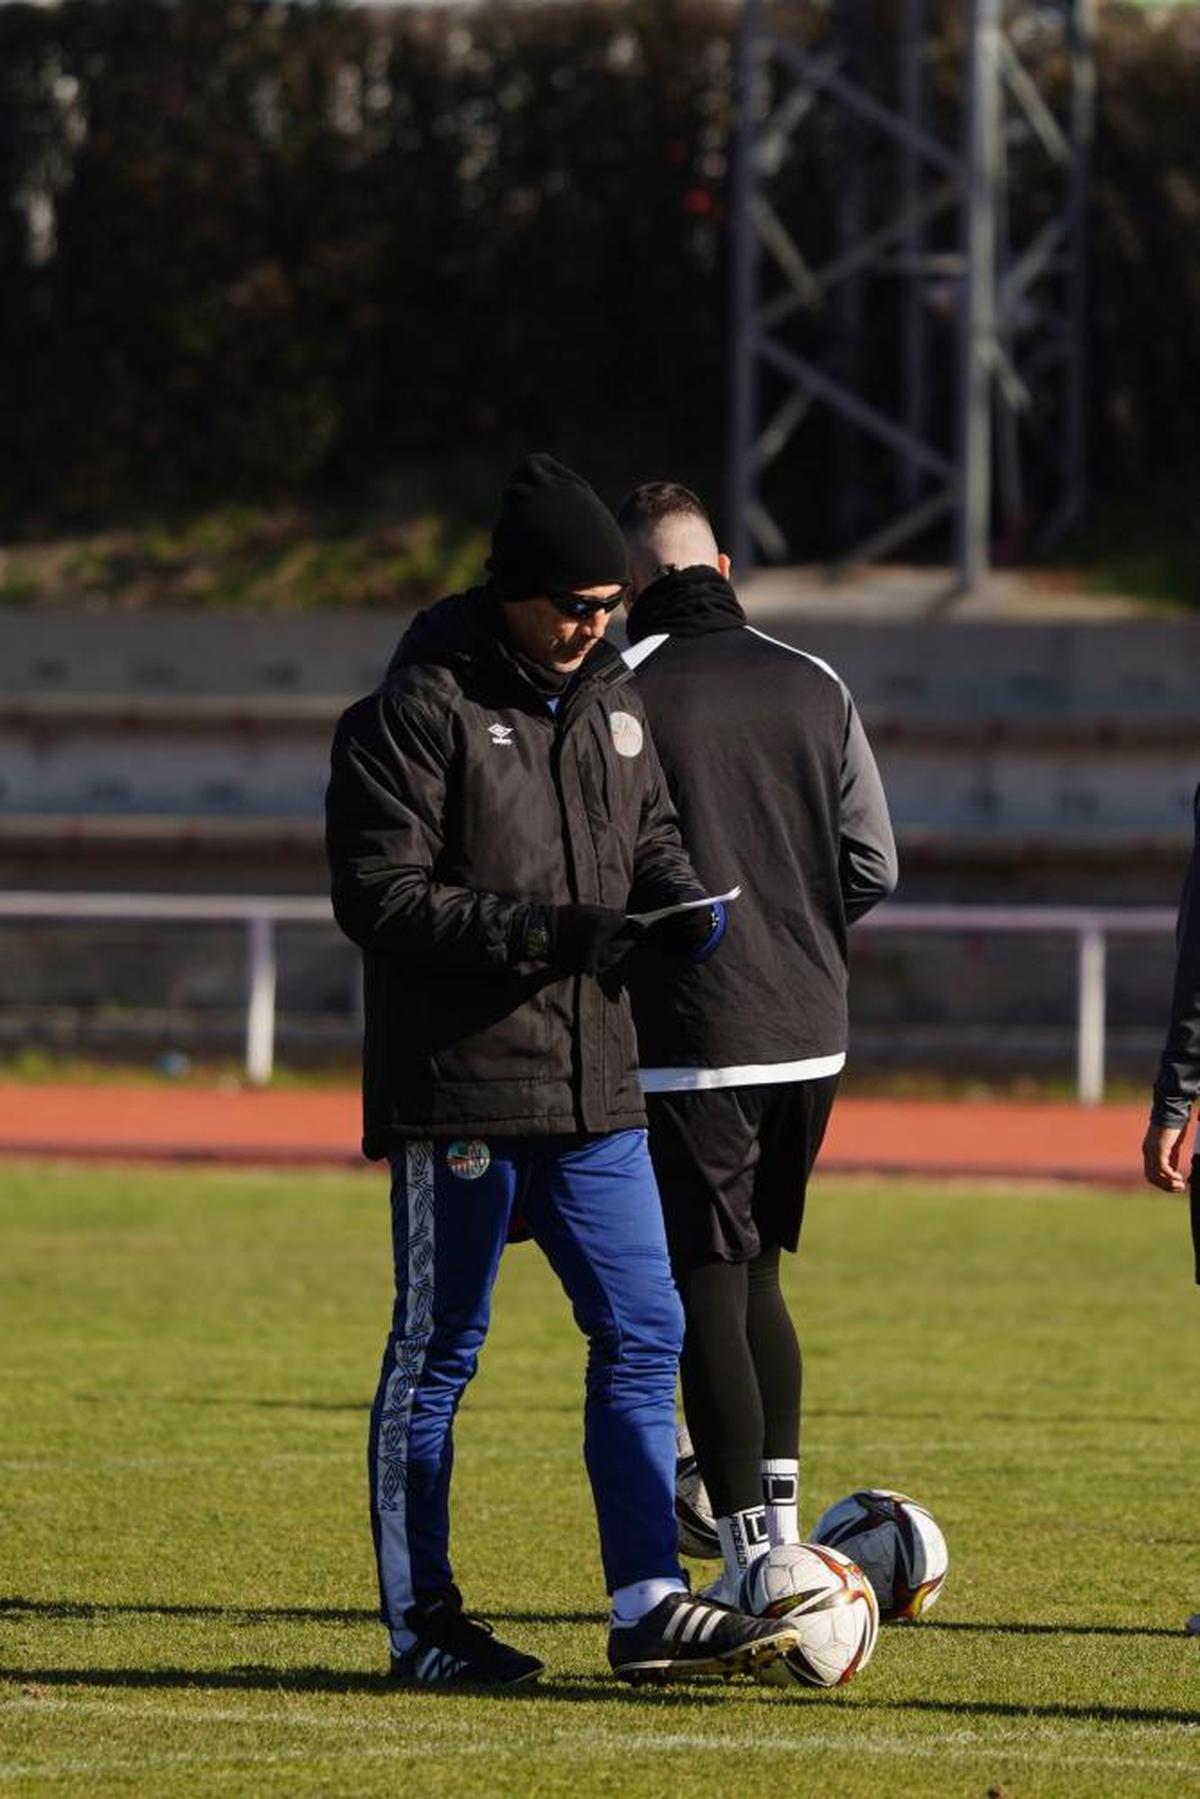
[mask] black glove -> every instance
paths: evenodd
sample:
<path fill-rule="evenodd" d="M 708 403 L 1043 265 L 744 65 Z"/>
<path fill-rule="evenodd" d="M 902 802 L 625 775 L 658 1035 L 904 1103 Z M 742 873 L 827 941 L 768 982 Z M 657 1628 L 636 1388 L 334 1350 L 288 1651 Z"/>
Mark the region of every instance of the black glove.
<path fill-rule="evenodd" d="M 597 976 L 608 974 L 623 962 L 644 932 L 617 909 L 589 904 L 571 904 L 554 907 L 538 905 L 529 907 L 518 936 L 518 960 L 541 962 L 563 973 L 585 973 Z"/>
<path fill-rule="evenodd" d="M 726 914 L 724 905 L 719 901 L 707 906 L 697 906 L 663 920 L 649 929 L 648 938 L 657 948 L 699 961 L 704 960 L 716 949 L 724 933 Z"/>

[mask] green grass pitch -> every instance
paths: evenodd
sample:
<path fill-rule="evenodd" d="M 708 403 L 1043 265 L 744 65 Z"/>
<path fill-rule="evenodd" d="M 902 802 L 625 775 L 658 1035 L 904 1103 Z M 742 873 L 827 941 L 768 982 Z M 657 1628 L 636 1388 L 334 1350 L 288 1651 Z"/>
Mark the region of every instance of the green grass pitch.
<path fill-rule="evenodd" d="M 390 1298 L 383 1176 L 0 1167 L 0 1794 L 310 1795 L 738 1794 L 1116 1796 L 1200 1792 L 1200 1641 L 1182 1636 L 1184 1618 L 1200 1608 L 1200 1297 L 1192 1288 L 1184 1206 L 1148 1194 L 819 1181 L 801 1253 L 786 1272 L 807 1352 L 803 1522 L 854 1485 L 894 1484 L 928 1503 L 948 1535 L 952 1570 L 942 1601 L 924 1624 L 884 1629 L 872 1665 L 836 1693 L 782 1693 L 740 1681 L 630 1692 L 607 1677 L 598 1557 L 579 1450 L 582 1347 L 554 1282 L 532 1244 L 505 1256 L 490 1343 L 459 1420 L 454 1537 L 466 1598 L 548 1663 L 541 1688 L 510 1698 L 389 1691 L 365 1523 L 363 1437 Z"/>

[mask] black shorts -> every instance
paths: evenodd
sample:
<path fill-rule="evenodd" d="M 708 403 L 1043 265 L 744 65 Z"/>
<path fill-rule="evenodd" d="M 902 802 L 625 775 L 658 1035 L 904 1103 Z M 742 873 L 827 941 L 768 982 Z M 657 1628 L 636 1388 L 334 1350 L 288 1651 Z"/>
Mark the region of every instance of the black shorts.
<path fill-rule="evenodd" d="M 839 1078 L 835 1075 L 806 1081 L 646 1094 L 650 1149 L 661 1197 L 672 1263 L 677 1269 L 713 1259 L 743 1263 L 768 1248 L 796 1249 L 803 1219 L 807 1182 L 823 1139 Z"/>

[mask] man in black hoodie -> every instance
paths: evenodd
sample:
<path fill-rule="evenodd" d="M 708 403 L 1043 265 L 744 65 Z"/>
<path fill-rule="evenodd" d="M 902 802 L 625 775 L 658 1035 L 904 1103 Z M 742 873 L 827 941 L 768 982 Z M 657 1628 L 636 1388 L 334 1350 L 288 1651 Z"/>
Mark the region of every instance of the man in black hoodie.
<path fill-rule="evenodd" d="M 334 913 L 365 958 L 364 1152 L 391 1160 L 396 1302 L 372 1417 L 369 1453 L 373 1531 L 394 1676 L 407 1682 L 517 1684 L 542 1667 L 464 1613 L 448 1555 L 452 1420 L 486 1334 L 491 1288 L 516 1213 L 558 1273 L 589 1344 L 584 1441 L 612 1610 L 609 1663 L 624 1679 L 664 1678 L 674 1672 L 753 1670 L 795 1642 L 795 1633 L 691 1600 L 679 1569 L 673 1508 L 675 1379 L 682 1326 L 646 1144 L 632 1020 L 618 971 L 643 928 L 627 914 L 701 898 L 629 671 L 602 636 L 628 581 L 625 545 L 613 518 L 585 482 L 544 454 L 517 468 L 504 492 L 485 586 L 444 600 L 413 622 L 379 690 L 351 707 L 337 726 L 326 808 Z M 705 955 L 721 935 L 718 909 L 702 904 L 654 927 L 666 955 Z"/>
<path fill-rule="evenodd" d="M 1194 1105 L 1200 1092 L 1200 791 L 1198 787 L 1192 804 L 1196 836 L 1179 906 L 1176 936 L 1177 952 L 1169 1021 L 1154 1087 L 1150 1119 L 1142 1145 L 1144 1173 L 1151 1185 L 1170 1193 L 1189 1191 L 1195 1279 L 1200 1284 L 1200 1156 L 1194 1143 L 1188 1178 L 1181 1165 Z M 1190 1635 L 1200 1635 L 1200 1614 L 1192 1614 L 1186 1627 Z"/>
<path fill-rule="evenodd" d="M 1200 787 L 1194 797 L 1195 842 L 1180 901 L 1176 934 L 1177 955 L 1169 1023 L 1153 1092 L 1150 1121 L 1142 1145 L 1144 1169 L 1148 1182 L 1167 1192 L 1182 1192 L 1189 1185 L 1180 1164 L 1194 1103 L 1200 1092 Z M 1200 1283 L 1200 1163 L 1192 1159 L 1193 1226 L 1196 1234 L 1196 1279 Z"/>
<path fill-rule="evenodd" d="M 780 1249 L 797 1249 L 808 1177 L 822 1141 L 847 1047 L 847 926 L 892 891 L 897 878 L 894 843 L 881 781 L 848 689 L 827 665 L 751 628 L 728 580 L 730 567 L 697 496 L 673 483 L 637 488 L 618 511 L 632 557 L 627 661 L 633 666 L 688 848 L 702 881 L 742 887 L 720 956 L 706 969 L 635 959 L 632 990 L 652 1151 L 687 1328 L 681 1368 L 685 1414 L 725 1566 L 708 1596 L 736 1602 L 746 1568 L 773 1544 L 797 1541 L 801 1355 L 779 1282 Z M 681 1453 L 681 1524 L 701 1524 L 687 1509 L 700 1496 L 687 1453 Z"/>

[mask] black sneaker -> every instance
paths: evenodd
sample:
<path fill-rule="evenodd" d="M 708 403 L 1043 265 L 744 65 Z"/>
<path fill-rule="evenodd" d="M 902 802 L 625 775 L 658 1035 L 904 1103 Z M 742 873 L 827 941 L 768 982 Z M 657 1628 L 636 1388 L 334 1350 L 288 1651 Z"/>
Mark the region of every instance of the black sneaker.
<path fill-rule="evenodd" d="M 391 1658 L 391 1674 L 394 1679 L 412 1684 L 468 1684 L 496 1686 L 515 1686 L 538 1677 L 545 1665 L 539 1660 L 496 1639 L 491 1623 L 463 1612 L 461 1594 L 453 1585 L 438 1596 L 411 1606 L 404 1614 L 405 1624 L 416 1633 L 418 1641 L 409 1649 Z"/>
<path fill-rule="evenodd" d="M 680 1675 L 711 1673 L 756 1673 L 799 1644 L 798 1630 L 785 1619 L 759 1619 L 681 1592 L 671 1593 L 634 1625 L 610 1629 L 607 1657 L 616 1676 L 634 1683 L 661 1682 Z"/>

